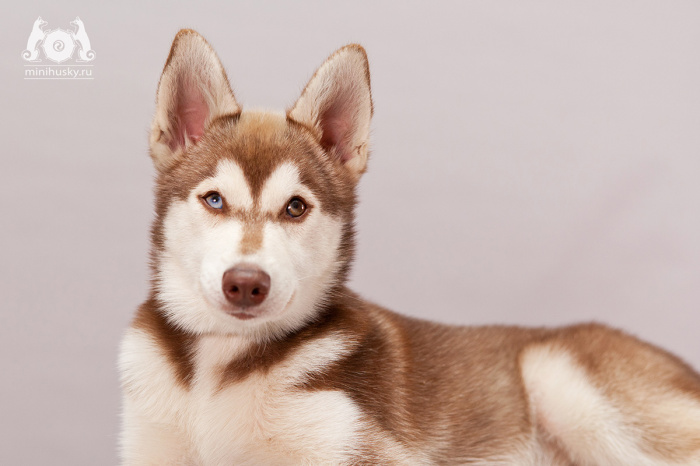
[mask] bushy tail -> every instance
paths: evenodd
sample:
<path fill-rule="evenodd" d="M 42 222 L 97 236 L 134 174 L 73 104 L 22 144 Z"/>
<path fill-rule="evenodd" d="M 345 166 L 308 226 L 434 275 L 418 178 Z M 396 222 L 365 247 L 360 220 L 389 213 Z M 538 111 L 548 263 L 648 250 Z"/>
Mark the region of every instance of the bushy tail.
<path fill-rule="evenodd" d="M 75 61 L 82 62 L 86 62 L 90 61 L 94 59 L 96 55 L 94 51 L 95 50 L 89 50 L 84 53 L 84 55 L 81 51 L 79 54 L 79 58 Z"/>

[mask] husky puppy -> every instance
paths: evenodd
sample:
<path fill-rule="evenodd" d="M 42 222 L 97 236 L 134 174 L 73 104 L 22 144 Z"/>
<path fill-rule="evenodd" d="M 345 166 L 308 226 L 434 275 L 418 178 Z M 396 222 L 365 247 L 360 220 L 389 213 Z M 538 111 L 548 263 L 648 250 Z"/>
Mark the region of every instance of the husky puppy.
<path fill-rule="evenodd" d="M 122 462 L 126 465 L 182 465 L 391 464 L 414 465 L 460 464 L 505 465 L 700 465 L 700 376 L 678 358 L 624 333 L 595 323 L 555 329 L 506 327 L 455 327 L 408 318 L 367 302 L 345 287 L 354 249 L 354 215 L 356 186 L 367 164 L 372 104 L 368 63 L 362 46 L 349 45 L 332 54 L 313 75 L 297 102 L 285 112 L 244 111 L 234 97 L 222 65 L 210 45 L 195 31 L 181 30 L 175 38 L 158 86 L 156 110 L 150 137 L 150 153 L 156 167 L 155 220 L 152 229 L 152 287 L 123 339 L 119 364 L 123 389 Z"/>

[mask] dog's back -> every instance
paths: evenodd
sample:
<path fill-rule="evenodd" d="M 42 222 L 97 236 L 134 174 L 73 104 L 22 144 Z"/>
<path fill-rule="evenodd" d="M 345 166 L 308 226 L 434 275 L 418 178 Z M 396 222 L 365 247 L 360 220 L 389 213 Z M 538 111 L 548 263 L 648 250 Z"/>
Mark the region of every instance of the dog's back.
<path fill-rule="evenodd" d="M 286 114 L 240 111 L 217 56 L 199 34 L 182 30 L 176 38 L 159 85 L 157 109 L 151 137 L 151 153 L 158 171 L 152 256 L 153 286 L 149 299 L 142 305 L 124 339 L 120 361 L 124 394 L 123 458 L 125 464 L 531 464 L 700 464 L 700 377 L 677 358 L 621 332 L 594 323 L 558 329 L 526 329 L 514 327 L 453 327 L 407 318 L 365 302 L 344 286 L 353 254 L 355 187 L 366 166 L 372 106 L 366 57 L 360 46 L 347 46 L 330 57 L 314 75 L 295 105 Z"/>

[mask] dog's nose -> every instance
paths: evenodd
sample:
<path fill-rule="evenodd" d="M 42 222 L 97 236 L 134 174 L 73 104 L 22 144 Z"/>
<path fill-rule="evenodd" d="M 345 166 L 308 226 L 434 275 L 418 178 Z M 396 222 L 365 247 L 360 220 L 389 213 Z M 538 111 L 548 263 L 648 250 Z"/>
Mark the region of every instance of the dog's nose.
<path fill-rule="evenodd" d="M 239 265 L 228 270 L 223 274 L 222 283 L 223 293 L 228 301 L 238 307 L 243 308 L 256 306 L 263 302 L 268 294 L 270 289 L 270 276 L 259 268 L 251 265 Z"/>

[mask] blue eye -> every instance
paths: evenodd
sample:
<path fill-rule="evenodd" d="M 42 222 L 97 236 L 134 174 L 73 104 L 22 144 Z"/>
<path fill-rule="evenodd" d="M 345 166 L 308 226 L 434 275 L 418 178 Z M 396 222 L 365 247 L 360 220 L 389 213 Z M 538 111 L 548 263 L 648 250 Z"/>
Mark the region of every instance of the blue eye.
<path fill-rule="evenodd" d="M 205 198 L 205 200 L 210 207 L 217 209 L 222 209 L 223 205 L 223 200 L 220 194 L 215 192 L 208 194 Z"/>

